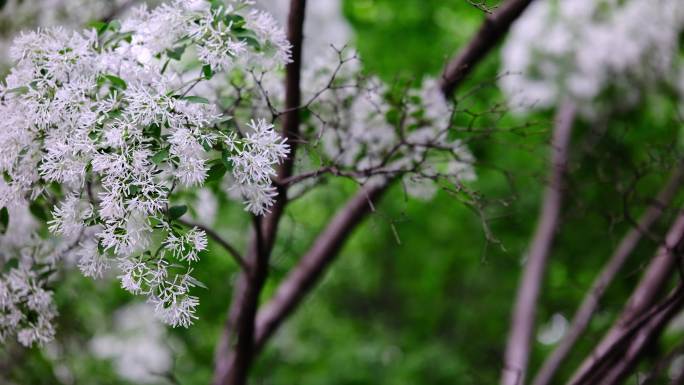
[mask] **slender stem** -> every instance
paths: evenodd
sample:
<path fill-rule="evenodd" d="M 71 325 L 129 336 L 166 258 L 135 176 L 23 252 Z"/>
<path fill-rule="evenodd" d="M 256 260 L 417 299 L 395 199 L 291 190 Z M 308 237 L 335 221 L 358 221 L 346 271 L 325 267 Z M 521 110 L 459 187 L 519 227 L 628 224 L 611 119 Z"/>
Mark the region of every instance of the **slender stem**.
<path fill-rule="evenodd" d="M 519 285 L 505 355 L 501 381 L 501 385 L 520 385 L 524 383 L 529 358 L 531 341 L 535 320 L 537 301 L 542 283 L 549 253 L 556 234 L 563 198 L 564 182 L 567 165 L 570 137 L 576 109 L 572 102 L 564 102 L 557 113 L 551 146 L 550 180 L 545 190 L 542 208 L 537 226 L 528 255 L 523 275 Z"/>

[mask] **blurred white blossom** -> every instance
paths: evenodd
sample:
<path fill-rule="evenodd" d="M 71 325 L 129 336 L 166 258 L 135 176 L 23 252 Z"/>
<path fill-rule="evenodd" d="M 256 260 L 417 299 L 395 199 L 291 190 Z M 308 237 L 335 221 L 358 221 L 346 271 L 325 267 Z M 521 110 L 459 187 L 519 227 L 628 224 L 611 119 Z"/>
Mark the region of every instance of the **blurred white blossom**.
<path fill-rule="evenodd" d="M 632 105 L 638 101 L 642 92 L 663 82 L 677 85 L 682 69 L 678 53 L 679 37 L 684 27 L 684 3 L 678 0 L 599 0 L 545 0 L 534 2 L 512 28 L 502 52 L 504 74 L 500 83 L 512 107 L 517 109 L 546 108 L 556 105 L 564 98 L 571 98 L 578 104 L 584 114 L 591 115 L 601 108 L 597 98 L 610 92 L 610 104 Z"/>

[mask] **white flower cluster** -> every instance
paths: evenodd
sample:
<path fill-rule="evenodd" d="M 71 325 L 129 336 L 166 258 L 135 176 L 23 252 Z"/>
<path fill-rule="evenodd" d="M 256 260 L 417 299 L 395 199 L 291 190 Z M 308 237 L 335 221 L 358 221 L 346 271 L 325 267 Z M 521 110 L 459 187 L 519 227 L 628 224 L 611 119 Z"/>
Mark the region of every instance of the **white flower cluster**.
<path fill-rule="evenodd" d="M 0 3 L 0 42 L 0 74 L 4 74 L 11 66 L 8 53 L 14 36 L 22 30 L 56 26 L 80 28 L 87 22 L 113 17 L 118 18 L 124 16 L 130 9 L 134 2 L 127 0 L 35 0 L 31 1 L 17 0 L 7 0 Z M 138 0 L 134 3 L 140 4 L 145 3 L 149 5 L 160 3 L 160 0 Z"/>
<path fill-rule="evenodd" d="M 276 194 L 276 190 L 271 184 L 271 177 L 276 174 L 275 166 L 289 153 L 289 148 L 282 137 L 273 131 L 273 126 L 261 118 L 257 121 L 252 121 L 248 126 L 251 130 L 238 142 L 234 136 L 227 139 L 226 143 L 234 154 L 229 158 L 233 165 L 232 174 L 237 183 L 232 186 L 245 200 L 246 208 L 258 215 L 263 215 L 271 205 Z"/>
<path fill-rule="evenodd" d="M 0 172 L 6 182 L 0 186 L 0 207 L 13 207 L 28 199 L 39 211 L 52 211 L 51 219 L 43 217 L 52 233 L 78 245 L 68 252 L 79 259 L 78 265 L 85 275 L 99 278 L 114 260 L 120 268 L 122 286 L 132 293 L 146 295 L 162 321 L 174 326 L 191 324 L 198 301 L 189 290 L 199 284 L 190 274 L 199 252 L 207 248 L 206 233 L 196 228 L 184 229 L 178 220 L 187 210 L 186 206 L 172 206 L 177 188 L 201 186 L 216 169 L 210 165 L 227 163 L 222 172 L 233 167 L 237 186 L 246 198 L 248 210 L 263 215 L 272 203 L 271 177 L 274 166 L 286 156 L 289 148 L 271 126 L 262 122 L 251 124 L 255 132 L 239 137 L 229 131 L 215 105 L 205 99 L 190 94 L 194 86 L 222 70 L 242 71 L 288 62 L 290 49 L 282 31 L 263 13 L 250 11 L 246 2 L 234 1 L 222 6 L 216 1 L 179 1 L 149 11 L 143 6 L 122 22 L 103 23 L 90 30 L 75 33 L 58 27 L 25 33 L 16 39 L 10 53 L 16 64 L 0 87 Z M 198 70 L 182 70 L 188 65 L 177 65 L 182 56 L 184 60 L 194 52 Z"/>
<path fill-rule="evenodd" d="M 443 96 L 435 79 L 424 79 L 420 89 L 410 89 L 403 100 L 391 100 L 391 92 L 386 85 L 376 78 L 360 80 L 359 88 L 337 87 L 326 92 L 313 107 L 321 116 L 335 116 L 325 122 L 326 129 L 322 131 L 323 147 L 331 163 L 353 168 L 358 180 L 363 181 L 374 175 L 394 176 L 401 175 L 407 192 L 417 198 L 430 199 L 437 190 L 437 180 L 447 180 L 453 184 L 474 180 L 473 157 L 465 144 L 449 135 L 452 128 L 453 111 Z M 336 105 L 349 103 L 350 107 L 348 111 L 336 114 L 329 109 L 337 109 Z"/>
<path fill-rule="evenodd" d="M 35 271 L 28 263 L 15 268 L 11 268 L 7 273 L 0 275 L 0 343 L 10 336 L 16 335 L 17 339 L 23 346 L 31 346 L 35 344 L 42 344 L 51 340 L 54 336 L 55 332 L 52 322 L 57 313 L 52 298 L 52 293 L 44 288 L 45 280 L 40 275 L 46 275 L 46 271 Z"/>
<path fill-rule="evenodd" d="M 675 82 L 682 72 L 678 56 L 679 38 L 684 26 L 684 3 L 678 0 L 561 0 L 535 1 L 512 28 L 502 52 L 503 68 L 507 73 L 501 80 L 501 86 L 513 107 L 523 109 L 556 105 L 564 97 L 573 98 L 585 114 L 593 114 L 597 97 L 612 91 L 621 104 L 633 104 L 638 100 L 642 90 L 659 82 Z"/>

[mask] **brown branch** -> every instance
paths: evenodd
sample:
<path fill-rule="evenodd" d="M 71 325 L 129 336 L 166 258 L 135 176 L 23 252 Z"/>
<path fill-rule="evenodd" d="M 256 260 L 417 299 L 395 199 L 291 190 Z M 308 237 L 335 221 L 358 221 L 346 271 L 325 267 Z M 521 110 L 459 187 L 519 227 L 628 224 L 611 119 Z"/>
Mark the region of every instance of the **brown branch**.
<path fill-rule="evenodd" d="M 534 325 L 537 301 L 541 287 L 550 249 L 556 233 L 563 199 L 564 182 L 567 165 L 569 143 L 576 110 L 574 104 L 565 101 L 561 106 L 556 116 L 551 145 L 551 159 L 550 180 L 545 190 L 542 209 L 528 255 L 523 275 L 518 288 L 509 337 L 507 343 L 501 381 L 501 385 L 516 385 L 523 384 L 529 358 L 531 341 Z"/>
<path fill-rule="evenodd" d="M 249 370 L 253 361 L 255 322 L 260 294 L 268 275 L 268 256 L 263 247 L 264 246 L 261 221 L 261 217 L 254 217 L 254 237 L 257 241 L 253 243 L 255 248 L 252 252 L 256 257 L 253 268 L 247 275 L 247 282 L 236 324 L 237 328 L 236 332 L 237 340 L 234 348 L 229 356 L 232 364 L 226 374 L 225 383 L 231 385 L 242 385 L 246 384 Z"/>
<path fill-rule="evenodd" d="M 471 39 L 470 43 L 453 58 L 448 64 L 442 76 L 441 83 L 442 90 L 446 97 L 450 98 L 453 94 L 455 90 L 472 70 L 476 64 L 480 62 L 496 45 L 505 36 L 513 22 L 518 18 L 533 0 L 508 0 L 493 13 L 487 15 L 477 34 Z"/>
<path fill-rule="evenodd" d="M 614 337 L 599 355 L 593 356 L 590 364 L 585 372 L 571 380 L 570 385 L 616 385 L 621 383 L 634 369 L 646 347 L 658 338 L 662 330 L 673 317 L 678 314 L 684 304 L 684 286 L 680 283 L 664 301 L 652 305 L 641 314 L 637 316 L 615 333 Z"/>
<path fill-rule="evenodd" d="M 259 350 L 268 339 L 294 310 L 319 279 L 336 256 L 339 249 L 351 232 L 371 211 L 372 204 L 379 199 L 392 182 L 389 182 L 383 186 L 365 187 L 342 208 L 316 241 L 310 250 L 288 276 L 277 290 L 274 298 L 259 313 L 257 317 L 256 346 Z M 486 52 L 473 56 L 462 52 L 458 57 L 467 57 L 467 68 L 472 68 L 484 58 Z M 503 36 L 503 34 L 490 34 L 486 36 L 477 35 L 473 40 L 494 39 L 488 45 L 491 49 Z M 508 23 L 512 23 L 514 16 L 507 11 L 505 18 Z M 452 92 L 461 82 L 454 82 L 450 87 Z M 475 43 L 471 42 L 463 51 L 471 50 Z M 289 177 L 278 177 L 278 181 L 287 181 Z M 461 79 L 467 76 L 469 70 L 460 75 Z M 498 20 L 503 20 L 501 16 L 497 16 Z"/>
<path fill-rule="evenodd" d="M 241 274 L 234 288 L 233 298 L 225 328 L 216 350 L 214 380 L 214 385 L 241 385 L 245 383 L 253 359 L 254 323 L 261 291 L 268 272 L 268 263 L 275 240 L 277 228 L 287 203 L 287 186 L 276 185 L 277 195 L 269 215 L 256 223 L 258 227 L 252 240 L 248 260 L 251 265 L 250 274 Z M 288 21 L 288 39 L 292 46 L 292 61 L 286 66 L 285 89 L 285 107 L 289 111 L 283 114 L 283 137 L 287 139 L 290 146 L 290 152 L 279 169 L 277 180 L 285 179 L 291 176 L 295 160 L 300 121 L 300 111 L 295 108 L 301 104 L 301 91 L 300 86 L 302 59 L 303 31 L 305 14 L 306 0 L 291 0 Z M 231 341 L 237 332 L 237 344 L 234 350 Z"/>
<path fill-rule="evenodd" d="M 621 241 L 616 249 L 593 283 L 589 291 L 583 300 L 572 320 L 567 332 L 557 347 L 546 360 L 532 382 L 533 385 L 549 385 L 560 366 L 586 329 L 595 312 L 604 293 L 640 241 L 644 233 L 648 232 L 664 212 L 665 208 L 669 206 L 680 186 L 684 177 L 684 168 L 681 164 L 672 174 L 665 186 L 659 193 L 655 200 L 641 216 L 636 226 L 631 229 Z"/>
<path fill-rule="evenodd" d="M 272 334 L 293 311 L 306 295 L 321 278 L 330 264 L 335 260 L 339 250 L 357 225 L 362 222 L 366 215 L 373 211 L 373 206 L 385 191 L 390 182 L 377 183 L 364 186 L 335 216 L 317 238 L 312 246 L 279 286 L 273 298 L 259 312 L 257 319 L 257 326 L 255 342 L 257 350 L 261 348 Z"/>
<path fill-rule="evenodd" d="M 581 384 L 583 379 L 590 376 L 597 360 L 607 354 L 615 343 L 634 320 L 639 318 L 645 311 L 651 307 L 666 284 L 674 269 L 676 261 L 676 255 L 684 238 L 684 213 L 680 214 L 668 232 L 664 245 L 659 248 L 618 319 L 600 342 L 582 364 L 572 377 L 570 384 Z"/>

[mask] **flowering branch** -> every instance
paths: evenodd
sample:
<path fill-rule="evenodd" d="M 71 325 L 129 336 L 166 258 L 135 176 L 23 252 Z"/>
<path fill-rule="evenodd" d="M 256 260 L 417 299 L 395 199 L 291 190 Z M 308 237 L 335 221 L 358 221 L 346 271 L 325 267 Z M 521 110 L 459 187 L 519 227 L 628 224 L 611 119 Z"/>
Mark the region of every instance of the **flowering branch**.
<path fill-rule="evenodd" d="M 278 225 L 287 201 L 287 186 L 277 185 L 275 199 L 268 215 L 255 222 L 255 231 L 251 244 L 249 259 L 251 266 L 249 275 L 241 274 L 235 288 L 228 321 L 216 351 L 214 381 L 214 385 L 241 385 L 245 383 L 253 359 L 254 325 L 261 289 L 268 273 L 268 263 L 275 239 Z M 306 0 L 292 0 L 290 6 L 287 36 L 291 46 L 291 60 L 286 67 L 285 93 L 286 97 L 285 102 L 286 108 L 295 108 L 301 103 L 301 89 L 300 89 L 303 31 Z M 278 171 L 278 180 L 291 176 L 296 154 L 296 141 L 299 129 L 299 110 L 293 110 L 283 114 L 283 140 L 290 140 L 290 151 Z M 233 349 L 230 345 L 230 341 L 234 338 L 238 339 Z M 274 110 L 267 98 L 269 109 Z M 231 332 L 236 334 L 231 339 Z"/>

